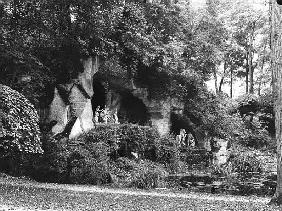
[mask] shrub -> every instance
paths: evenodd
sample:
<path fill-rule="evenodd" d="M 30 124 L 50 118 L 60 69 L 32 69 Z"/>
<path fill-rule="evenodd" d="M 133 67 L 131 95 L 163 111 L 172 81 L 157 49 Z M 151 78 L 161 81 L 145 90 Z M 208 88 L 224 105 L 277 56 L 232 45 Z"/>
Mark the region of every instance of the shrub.
<path fill-rule="evenodd" d="M 9 151 L 17 151 L 27 153 L 43 153 L 41 146 L 39 124 L 39 118 L 35 109 L 33 105 L 22 95 L 18 92 L 6 86 L 0 84 L 0 107 L 1 117 L 0 121 L 1 125 L 1 131 L 0 135 L 1 141 L 0 145 L 1 149 L 1 153 Z"/>
<path fill-rule="evenodd" d="M 75 140 L 69 140 L 65 138 L 59 140 L 47 138 L 43 145 L 45 152 L 34 164 L 33 177 L 38 180 L 43 181 L 65 183 L 90 184 L 102 184 L 106 183 L 111 182 L 110 173 L 109 175 L 107 163 L 109 159 L 109 149 L 108 145 L 102 142 L 91 142 L 85 143 L 79 142 Z"/>
<path fill-rule="evenodd" d="M 158 133 L 153 129 L 149 127 L 145 126 L 141 126 L 133 124 L 122 124 L 118 125 L 99 125 L 94 129 L 78 137 L 77 141 L 84 143 L 92 143 L 101 142 L 105 143 L 109 146 L 110 150 L 110 154 L 112 158 L 123 157 L 132 157 L 131 152 L 135 152 L 139 154 L 142 158 L 154 159 L 154 154 L 155 150 L 154 141 L 158 137 Z"/>
<path fill-rule="evenodd" d="M 68 176 L 68 182 L 72 183 L 83 184 L 95 184 L 93 185 L 101 184 L 105 184 L 111 182 L 109 171 L 108 172 L 109 149 L 108 145 L 102 142 L 95 143 L 88 143 L 86 144 L 80 143 L 77 145 L 69 145 L 70 150 L 71 152 L 68 161 L 70 172 Z"/>
<path fill-rule="evenodd" d="M 68 150 L 68 139 L 66 138 L 58 140 L 51 138 L 45 137 L 42 139 L 43 143 L 44 154 L 34 159 L 32 171 L 30 172 L 30 176 L 37 180 L 44 182 L 52 182 L 65 183 L 67 177 L 68 159 L 69 155 L 70 157 L 70 153 Z"/>
<path fill-rule="evenodd" d="M 237 148 L 236 152 L 233 151 L 227 164 L 222 170 L 223 173 L 228 176 L 233 175 L 235 174 L 237 178 L 246 179 L 244 178 L 249 178 L 256 174 L 262 173 L 262 166 L 261 162 L 257 159 L 256 155 L 250 150 L 251 151 L 245 150 L 241 150 Z"/>
<path fill-rule="evenodd" d="M 10 160 L 14 160 L 13 165 L 17 165 L 21 164 L 22 160 L 21 159 L 23 155 L 28 154 L 34 154 L 43 152 L 41 145 L 39 125 L 39 118 L 36 111 L 34 107 L 23 95 L 16 91 L 6 86 L 0 84 L 0 139 L 0 156 L 3 157 L 9 156 Z"/>
<path fill-rule="evenodd" d="M 246 122 L 244 126 L 244 129 L 238 132 L 236 139 L 241 145 L 248 147 L 256 148 L 257 149 L 265 147 L 269 147 L 268 148 L 273 145 L 273 141 L 270 136 L 267 130 L 263 127 L 261 123 L 257 117 L 254 117 L 252 121 L 250 122 Z"/>
<path fill-rule="evenodd" d="M 139 188 L 144 189 L 156 188 L 164 186 L 164 181 L 165 177 L 167 174 L 164 167 L 158 164 L 156 164 L 150 161 L 145 160 L 138 163 L 137 168 L 135 168 L 132 174 L 133 177 L 131 183 L 130 182 L 130 187 L 135 187 Z"/>
<path fill-rule="evenodd" d="M 267 127 L 270 125 L 264 121 L 268 121 L 272 112 L 270 103 L 268 102 L 264 103 L 264 99 L 263 95 L 260 99 L 253 95 L 244 95 L 237 99 L 238 103 L 237 109 L 241 116 L 243 123 L 239 130 L 237 129 L 235 133 L 236 134 L 235 138 L 243 145 L 249 147 L 257 148 L 268 147 L 268 148 L 272 146 L 273 142 L 270 136 L 271 129 Z"/>
<path fill-rule="evenodd" d="M 210 136 L 224 138 L 232 135 L 231 133 L 233 125 L 233 117 L 232 113 L 235 102 L 223 95 L 219 95 L 217 96 L 207 91 L 203 90 L 195 99 L 190 99 L 185 102 L 185 112 L 184 110 L 185 115 L 191 119 L 194 124 L 204 131 L 207 131 Z"/>
<path fill-rule="evenodd" d="M 177 143 L 175 138 L 171 135 L 166 135 L 168 136 L 160 137 L 160 138 L 156 140 L 157 156 L 157 161 L 164 164 L 168 164 L 168 166 L 173 172 L 177 172 L 178 170 L 180 158 L 180 143 Z"/>
<path fill-rule="evenodd" d="M 142 126 L 131 124 L 122 124 L 124 125 L 120 125 L 119 132 L 119 152 L 121 156 L 130 156 L 131 151 L 132 152 L 136 152 L 144 158 L 148 158 L 154 160 L 154 151 L 155 147 L 154 144 L 157 137 L 158 139 L 158 133 L 153 128 L 146 126 Z"/>
<path fill-rule="evenodd" d="M 275 137 L 275 123 L 274 104 L 274 100 L 275 98 L 272 91 L 268 91 L 270 92 L 267 92 L 261 96 L 260 96 L 259 100 L 260 106 L 260 111 L 259 118 L 263 125 L 272 137 Z"/>
<path fill-rule="evenodd" d="M 164 180 L 168 173 L 166 171 L 163 165 L 154 163 L 154 162 L 146 160 L 142 160 L 138 162 L 124 157 L 125 158 L 119 158 L 114 162 L 111 163 L 111 173 L 116 176 L 118 185 L 125 187 L 132 187 L 144 189 L 155 188 L 164 186 Z"/>
<path fill-rule="evenodd" d="M 167 165 L 172 169 L 177 169 L 175 167 L 179 160 L 179 147 L 172 136 L 159 138 L 155 130 L 149 127 L 127 124 L 121 125 L 99 125 L 96 129 L 83 134 L 76 139 L 70 140 L 66 138 L 57 140 L 50 138 L 46 138 L 43 145 L 45 152 L 34 166 L 35 172 L 33 175 L 37 180 L 64 183 L 89 184 L 98 184 L 115 183 L 124 187 L 153 188 L 162 186 L 164 182 L 164 178 L 167 173 L 164 166 Z M 132 159 L 131 152 L 137 152 L 141 157 Z M 118 152 L 119 156 L 113 156 L 114 152 Z M 152 162 L 157 161 L 163 164 Z M 151 159 L 151 161 L 145 159 L 147 158 Z"/>

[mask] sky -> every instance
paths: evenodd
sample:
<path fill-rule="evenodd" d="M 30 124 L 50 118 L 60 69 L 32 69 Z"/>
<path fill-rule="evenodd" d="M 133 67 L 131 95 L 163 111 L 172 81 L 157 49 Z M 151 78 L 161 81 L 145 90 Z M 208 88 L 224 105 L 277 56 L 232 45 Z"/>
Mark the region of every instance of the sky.
<path fill-rule="evenodd" d="M 197 8 L 203 7 L 205 4 L 205 0 L 190 0 L 192 7 Z"/>
<path fill-rule="evenodd" d="M 269 0 L 243 0 L 250 3 L 249 4 L 256 8 L 261 9 L 265 7 L 268 1 Z M 204 6 L 205 5 L 205 1 L 207 0 L 190 0 L 191 4 L 194 8 L 200 8 Z M 237 0 L 233 0 L 235 1 Z"/>

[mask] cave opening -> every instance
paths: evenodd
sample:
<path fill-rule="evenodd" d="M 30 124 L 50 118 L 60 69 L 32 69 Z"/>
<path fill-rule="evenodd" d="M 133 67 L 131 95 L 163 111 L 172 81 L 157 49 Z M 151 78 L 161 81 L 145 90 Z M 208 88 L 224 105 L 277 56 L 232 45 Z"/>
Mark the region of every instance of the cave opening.
<path fill-rule="evenodd" d="M 129 92 L 125 91 L 121 93 L 121 101 L 120 108 L 118 112 L 118 118 L 120 123 L 125 123 L 127 122 L 135 124 L 144 125 L 149 125 L 150 116 L 148 110 L 142 100 L 136 97 L 132 94 Z"/>
<path fill-rule="evenodd" d="M 106 104 L 106 90 L 102 82 L 98 79 L 94 79 L 93 82 L 93 91 L 94 93 L 92 99 L 91 98 L 93 114 L 95 115 L 95 112 L 99 105 L 100 109 L 104 109 Z"/>
<path fill-rule="evenodd" d="M 195 141 L 196 145 L 198 145 L 198 138 L 195 129 L 195 127 L 192 121 L 185 115 L 180 114 L 173 112 L 172 111 L 170 118 L 171 122 L 170 131 L 172 134 L 177 135 L 179 134 L 181 129 L 185 129 L 186 133 L 188 134 L 191 133 Z"/>

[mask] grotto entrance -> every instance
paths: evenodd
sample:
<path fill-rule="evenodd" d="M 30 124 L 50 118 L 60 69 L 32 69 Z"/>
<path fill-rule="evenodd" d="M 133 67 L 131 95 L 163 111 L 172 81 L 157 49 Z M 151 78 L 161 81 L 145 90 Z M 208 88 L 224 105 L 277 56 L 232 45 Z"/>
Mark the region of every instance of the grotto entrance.
<path fill-rule="evenodd" d="M 179 134 L 181 129 L 185 129 L 186 133 L 189 134 L 189 133 L 192 135 L 195 142 L 196 147 L 197 146 L 199 145 L 197 136 L 194 128 L 193 123 L 189 118 L 184 115 L 173 112 L 172 112 L 170 117 L 171 121 L 170 132 L 175 135 L 177 135 Z M 185 140 L 185 145 L 187 146 L 189 144 L 187 138 Z"/>
<path fill-rule="evenodd" d="M 136 97 L 128 91 L 122 91 L 121 93 L 120 91 L 121 98 L 120 107 L 118 113 L 118 118 L 120 123 L 125 123 L 127 122 L 142 125 L 149 125 L 150 116 L 148 110 L 142 100 Z"/>
<path fill-rule="evenodd" d="M 99 105 L 100 109 L 104 109 L 106 105 L 106 90 L 102 82 L 102 81 L 97 78 L 94 78 L 93 81 L 93 92 L 94 92 L 93 96 L 91 100 L 92 105 L 93 115 L 95 115 L 95 112 Z"/>

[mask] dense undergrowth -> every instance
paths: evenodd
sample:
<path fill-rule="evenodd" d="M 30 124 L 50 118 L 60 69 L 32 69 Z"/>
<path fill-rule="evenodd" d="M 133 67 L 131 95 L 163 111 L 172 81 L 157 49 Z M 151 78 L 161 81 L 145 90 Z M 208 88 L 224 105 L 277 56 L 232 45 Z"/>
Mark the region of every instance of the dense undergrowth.
<path fill-rule="evenodd" d="M 46 138 L 43 142 L 44 155 L 38 157 L 34 163 L 29 167 L 33 170 L 30 176 L 40 181 L 81 184 L 92 184 L 96 185 L 109 184 L 123 187 L 154 188 L 164 186 L 164 179 L 172 170 L 173 172 L 178 161 L 178 148 L 171 137 L 161 138 L 155 130 L 149 127 L 127 124 L 119 125 L 101 125 L 87 133 L 83 134 L 76 139 L 70 140 L 66 138 L 58 139 Z"/>
<path fill-rule="evenodd" d="M 166 176 L 181 173 L 193 173 L 193 163 L 188 158 L 190 152 L 180 143 L 176 142 L 175 136 L 171 135 L 160 137 L 156 130 L 148 126 L 141 126 L 127 123 L 118 125 L 102 124 L 75 139 L 53 137 L 45 133 L 41 138 L 43 154 L 25 153 L 13 153 L 12 149 L 8 152 L 16 158 L 17 163 L 10 164 L 6 156 L 1 158 L 2 171 L 15 175 L 25 175 L 40 181 L 62 183 L 103 185 L 108 184 L 120 187 L 154 188 L 161 187 L 178 187 L 179 184 L 168 183 Z M 235 185 L 239 186 L 241 181 L 248 182 L 253 179 L 256 174 L 266 181 L 270 181 L 272 188 L 274 179 L 268 180 L 272 176 L 265 167 L 264 160 L 257 157 L 263 157 L 265 153 L 269 153 L 273 162 L 275 155 L 275 144 L 271 138 L 272 124 L 271 101 L 266 97 L 259 99 L 249 96 L 245 96 L 234 102 L 222 96 L 214 96 L 204 92 L 203 96 L 186 107 L 184 114 L 194 122 L 194 127 L 204 135 L 203 139 L 207 142 L 214 139 L 224 139 L 230 142 L 230 156 L 227 164 L 218 167 L 208 160 L 205 164 L 203 171 L 211 173 L 212 177 L 225 178 L 225 185 L 227 189 Z M 11 172 L 10 165 L 17 165 L 17 172 Z M 200 155 L 198 158 L 200 163 L 209 158 Z M 241 190 L 246 189 L 244 185 Z"/>

